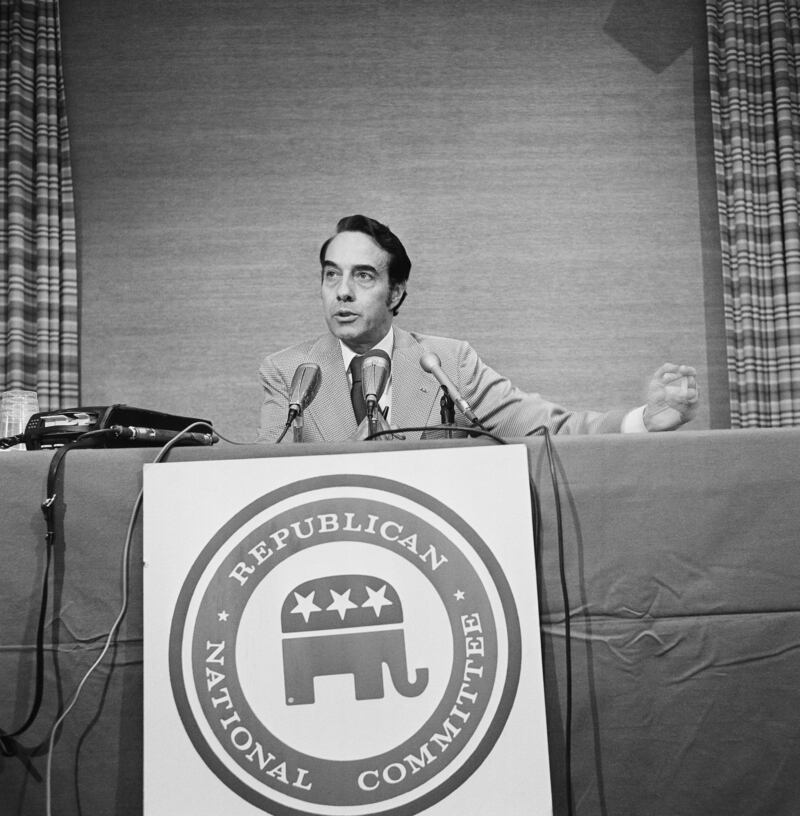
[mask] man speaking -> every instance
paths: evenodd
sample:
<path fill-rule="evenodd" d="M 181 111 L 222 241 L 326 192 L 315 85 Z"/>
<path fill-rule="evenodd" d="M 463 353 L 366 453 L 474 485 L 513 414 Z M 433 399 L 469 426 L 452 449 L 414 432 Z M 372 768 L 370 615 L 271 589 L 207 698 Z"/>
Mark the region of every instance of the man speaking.
<path fill-rule="evenodd" d="M 303 411 L 301 441 L 342 441 L 363 436 L 367 398 L 378 405 L 382 423 L 401 429 L 440 426 L 442 392 L 452 400 L 454 423 L 465 430 L 477 425 L 502 437 L 521 437 L 544 425 L 553 433 L 592 433 L 672 430 L 691 419 L 696 412 L 698 399 L 695 369 L 666 363 L 655 372 L 649 385 L 646 405 L 628 412 L 570 411 L 535 394 L 521 391 L 483 362 L 465 341 L 413 333 L 392 325 L 404 297 L 411 263 L 401 242 L 385 225 L 360 214 L 340 219 L 335 233 L 320 249 L 322 303 L 329 333 L 265 357 L 259 372 L 264 392 L 258 441 L 274 441 L 281 437 L 292 417 Z M 442 437 L 443 431 L 403 431 L 408 438 Z M 364 388 L 363 378 L 375 383 Z"/>

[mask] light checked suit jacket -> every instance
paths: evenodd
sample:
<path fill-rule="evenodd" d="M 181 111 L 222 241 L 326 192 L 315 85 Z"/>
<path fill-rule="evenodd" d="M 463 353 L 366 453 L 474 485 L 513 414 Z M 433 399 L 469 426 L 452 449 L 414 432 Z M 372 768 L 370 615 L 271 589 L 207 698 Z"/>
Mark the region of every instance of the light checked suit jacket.
<path fill-rule="evenodd" d="M 599 433 L 620 431 L 625 411 L 602 413 L 569 411 L 533 393 L 523 392 L 482 362 L 474 350 L 464 341 L 408 332 L 395 326 L 391 373 L 392 385 L 390 423 L 398 429 L 440 425 L 440 388 L 435 378 L 420 367 L 419 359 L 428 350 L 440 358 L 442 368 L 488 430 L 502 437 L 522 437 L 544 424 L 553 433 Z M 282 431 L 288 414 L 290 384 L 297 366 L 306 362 L 319 363 L 322 376 L 318 394 L 304 413 L 303 442 L 347 441 L 357 430 L 350 397 L 350 389 L 338 339 L 328 333 L 314 339 L 266 356 L 258 372 L 264 392 L 258 441 L 274 441 Z M 405 432 L 408 439 L 444 437 L 443 431 Z M 471 425 L 456 407 L 456 423 L 466 430 Z M 290 430 L 283 442 L 291 442 Z"/>

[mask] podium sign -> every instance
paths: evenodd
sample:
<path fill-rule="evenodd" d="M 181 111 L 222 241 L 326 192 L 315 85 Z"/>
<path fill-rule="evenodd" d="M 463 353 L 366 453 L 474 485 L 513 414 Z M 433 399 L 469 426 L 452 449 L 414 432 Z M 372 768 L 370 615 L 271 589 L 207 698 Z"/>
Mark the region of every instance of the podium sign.
<path fill-rule="evenodd" d="M 404 816 L 422 812 L 446 816 L 493 813 L 551 814 L 551 803 L 526 447 L 511 445 L 145 465 L 144 520 L 144 816 L 272 814 L 276 816 Z"/>

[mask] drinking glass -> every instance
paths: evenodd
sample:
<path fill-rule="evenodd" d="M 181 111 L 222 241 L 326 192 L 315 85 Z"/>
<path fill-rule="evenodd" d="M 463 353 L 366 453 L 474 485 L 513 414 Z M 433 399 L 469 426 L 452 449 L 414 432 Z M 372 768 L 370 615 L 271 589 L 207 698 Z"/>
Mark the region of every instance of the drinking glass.
<path fill-rule="evenodd" d="M 11 389 L 0 394 L 0 439 L 12 437 L 24 432 L 28 421 L 34 414 L 39 412 L 38 398 L 35 391 L 20 389 Z M 21 443 L 10 448 L 0 449 L 0 450 L 26 450 L 25 444 Z"/>

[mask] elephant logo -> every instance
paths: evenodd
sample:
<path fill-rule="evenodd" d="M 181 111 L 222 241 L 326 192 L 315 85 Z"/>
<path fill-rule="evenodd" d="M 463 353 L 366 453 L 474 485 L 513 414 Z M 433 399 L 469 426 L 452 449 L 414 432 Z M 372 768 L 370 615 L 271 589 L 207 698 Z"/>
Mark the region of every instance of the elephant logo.
<path fill-rule="evenodd" d="M 401 600 L 392 585 L 373 576 L 361 575 L 333 575 L 305 581 L 287 594 L 281 609 L 281 621 L 285 695 L 287 706 L 315 703 L 314 678 L 335 675 L 353 675 L 355 700 L 383 699 L 385 693 L 383 667 L 387 666 L 391 680 L 397 692 L 405 697 L 416 697 L 423 693 L 428 684 L 428 668 L 416 668 L 413 679 L 409 679 Z"/>

